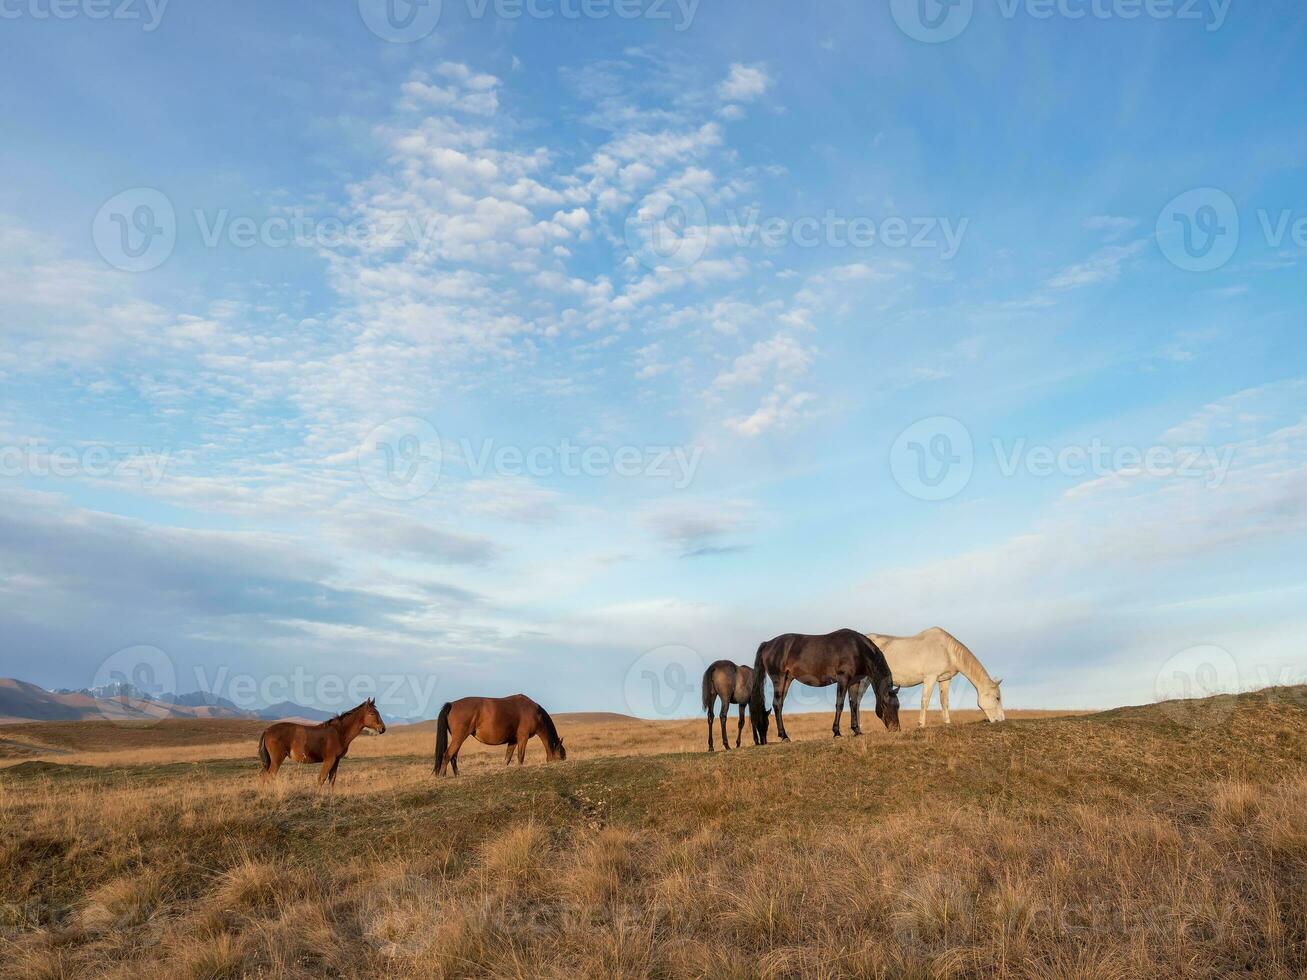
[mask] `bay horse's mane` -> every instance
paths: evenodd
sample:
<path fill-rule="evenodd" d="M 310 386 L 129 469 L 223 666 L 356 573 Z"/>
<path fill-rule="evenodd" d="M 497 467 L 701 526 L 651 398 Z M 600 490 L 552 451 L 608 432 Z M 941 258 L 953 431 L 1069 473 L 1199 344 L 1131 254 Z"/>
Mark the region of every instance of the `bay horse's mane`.
<path fill-rule="evenodd" d="M 539 707 L 540 716 L 543 723 L 548 740 L 550 751 L 557 750 L 561 740 L 551 717 L 543 707 Z"/>
<path fill-rule="evenodd" d="M 344 719 L 348 716 L 352 715 L 364 708 L 369 701 L 365 701 L 354 707 L 343 712 L 337 714 L 319 723 L 316 727 L 324 727 Z"/>

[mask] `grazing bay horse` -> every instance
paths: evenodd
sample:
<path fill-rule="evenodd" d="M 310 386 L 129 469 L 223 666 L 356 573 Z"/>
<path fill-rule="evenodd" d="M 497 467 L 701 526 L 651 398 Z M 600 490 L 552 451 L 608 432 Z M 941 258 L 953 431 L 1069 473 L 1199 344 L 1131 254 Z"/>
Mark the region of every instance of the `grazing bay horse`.
<path fill-rule="evenodd" d="M 539 736 L 545 745 L 548 761 L 566 760 L 566 750 L 550 716 L 540 705 L 523 695 L 519 694 L 505 698 L 469 697 L 445 704 L 438 715 L 434 766 L 432 771 L 444 775 L 447 766 L 452 767 L 454 777 L 458 775 L 457 755 L 468 735 L 489 746 L 507 745 L 505 764 L 510 764 L 515 748 L 519 764 L 523 766 L 527 742 L 533 736 Z"/>
<path fill-rule="evenodd" d="M 749 702 L 753 681 L 753 670 L 745 665 L 737 665 L 728 660 L 719 660 L 710 665 L 705 672 L 702 681 L 702 704 L 707 714 L 708 730 L 708 751 L 714 751 L 713 729 L 714 725 L 714 704 L 719 698 L 721 702 L 720 719 L 721 737 L 725 749 L 730 750 L 726 724 L 731 704 L 739 705 L 739 715 L 735 747 L 739 749 L 746 708 Z M 756 723 L 752 728 L 754 744 L 760 744 Z"/>
<path fill-rule="evenodd" d="M 949 686 L 954 676 L 961 673 L 977 690 L 978 705 L 991 723 L 1005 721 L 1000 686 L 1003 680 L 993 678 L 970 649 L 942 628 L 932 627 L 913 636 L 902 637 L 868 633 L 869 638 L 882 649 L 897 684 L 908 687 L 924 685 L 918 726 L 924 727 L 933 687 L 938 684 L 943 724 L 950 724 L 949 705 Z"/>
<path fill-rule="evenodd" d="M 752 717 L 760 720 L 759 727 L 762 744 L 766 744 L 767 725 L 764 684 L 768 676 L 773 682 L 773 709 L 781 741 L 789 741 L 783 718 L 783 704 L 790 684 L 795 681 L 814 687 L 837 685 L 836 711 L 832 730 L 835 738 L 841 737 L 840 724 L 846 693 L 850 696 L 852 728 L 855 736 L 860 734 L 860 703 L 865 679 L 876 690 L 876 714 L 890 731 L 899 730 L 897 689 L 883 653 L 874 642 L 855 630 L 844 629 L 825 635 L 784 634 L 761 644 L 756 655 L 750 702 Z"/>
<path fill-rule="evenodd" d="M 279 722 L 268 727 L 261 735 L 258 748 L 265 778 L 275 777 L 280 765 L 288 757 L 294 762 L 323 764 L 317 780 L 320 787 L 326 780 L 333 789 L 339 762 L 346 754 L 352 741 L 366 728 L 384 734 L 386 727 L 372 698 L 356 707 L 319 724 L 311 725 L 292 722 Z"/>

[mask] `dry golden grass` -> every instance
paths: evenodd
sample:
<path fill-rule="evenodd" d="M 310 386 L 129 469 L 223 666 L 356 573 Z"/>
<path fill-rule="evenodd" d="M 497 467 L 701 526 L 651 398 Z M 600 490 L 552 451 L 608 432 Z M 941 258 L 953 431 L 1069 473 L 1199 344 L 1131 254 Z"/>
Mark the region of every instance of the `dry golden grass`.
<path fill-rule="evenodd" d="M 431 732 L 421 727 L 356 742 L 332 797 L 313 790 L 313 767 L 287 768 L 274 786 L 260 785 L 248 743 L 230 743 L 229 757 L 176 764 L 177 745 L 74 755 L 93 767 L 27 763 L 0 773 L 3 875 L 0 882 L 0 973 L 17 977 L 468 976 L 979 977 L 1303 976 L 1307 968 L 1307 689 L 1280 689 L 1175 716 L 1155 706 L 1094 715 L 953 726 L 830 741 L 828 714 L 795 719 L 796 742 L 710 756 L 703 752 L 704 723 L 578 722 L 564 727 L 570 760 L 546 766 L 533 746 L 526 769 L 505 770 L 497 748 L 469 752 L 464 778 L 437 781 L 430 774 Z"/>

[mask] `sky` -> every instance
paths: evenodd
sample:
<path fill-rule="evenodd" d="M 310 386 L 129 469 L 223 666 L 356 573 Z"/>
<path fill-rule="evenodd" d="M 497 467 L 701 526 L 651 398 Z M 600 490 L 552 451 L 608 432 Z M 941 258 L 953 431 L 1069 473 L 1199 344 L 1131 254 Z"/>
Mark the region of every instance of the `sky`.
<path fill-rule="evenodd" d="M 899 0 L 735 3 L 682 0 L 345 0 L 336 4 L 114 0 L 5 0 L 0 15 L 0 672 L 55 689 L 129 678 L 154 691 L 206 691 L 246 706 L 286 699 L 336 709 L 376 693 L 385 713 L 429 716 L 452 697 L 526 692 L 552 709 L 696 715 L 698 672 L 718 658 L 750 663 L 759 641 L 783 632 L 951 630 L 1001 679 L 1007 707 L 1097 707 L 1305 680 L 1307 489 L 1307 125 L 1307 8 L 1291 0 Z M 829 705 L 830 690 L 799 695 L 800 706 Z M 960 682 L 953 705 L 976 703 Z"/>

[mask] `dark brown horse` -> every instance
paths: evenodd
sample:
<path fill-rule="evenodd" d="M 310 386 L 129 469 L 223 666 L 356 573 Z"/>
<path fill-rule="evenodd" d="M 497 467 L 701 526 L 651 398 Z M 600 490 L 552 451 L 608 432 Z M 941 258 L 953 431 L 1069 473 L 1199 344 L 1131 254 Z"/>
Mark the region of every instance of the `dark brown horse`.
<path fill-rule="evenodd" d="M 434 771 L 443 776 L 448 765 L 458 775 L 457 755 L 469 734 L 487 746 L 507 745 L 505 764 L 510 764 L 515 748 L 520 766 L 524 763 L 527 741 L 533 736 L 539 736 L 545 745 L 548 761 L 566 760 L 566 750 L 550 716 L 540 705 L 523 695 L 519 694 L 505 698 L 464 698 L 444 705 L 438 715 Z"/>
<path fill-rule="evenodd" d="M 740 748 L 741 735 L 745 720 L 746 707 L 749 703 L 753 681 L 753 671 L 749 666 L 735 664 L 728 660 L 719 660 L 710 665 L 704 673 L 702 684 L 702 704 L 707 714 L 708 730 L 708 751 L 714 751 L 713 729 L 714 725 L 714 704 L 719 698 L 721 703 L 720 714 L 721 737 L 725 749 L 729 750 L 730 746 L 727 731 L 727 718 L 731 704 L 740 705 L 735 747 Z M 753 744 L 759 744 L 757 725 L 752 725 Z"/>
<path fill-rule="evenodd" d="M 795 681 L 814 687 L 837 685 L 837 700 L 833 731 L 834 737 L 841 737 L 840 724 L 846 693 L 850 696 L 851 718 L 854 735 L 860 735 L 860 703 L 864 679 L 869 679 L 876 693 L 876 713 L 890 731 L 899 730 L 897 690 L 883 652 L 872 640 L 855 630 L 843 629 L 827 635 L 784 634 L 761 644 L 756 655 L 750 702 L 752 716 L 758 720 L 762 745 L 766 743 L 767 725 L 764 684 L 769 676 L 773 685 L 773 708 L 781 741 L 789 741 L 783 721 L 783 705 L 790 684 Z"/>
<path fill-rule="evenodd" d="M 274 777 L 283 761 L 288 757 L 294 762 L 323 764 L 317 780 L 320 787 L 325 780 L 333 787 L 339 762 L 345 756 L 352 741 L 367 727 L 381 734 L 387 730 L 373 700 L 369 699 L 356 707 L 317 725 L 309 725 L 292 722 L 279 722 L 268 727 L 261 735 L 258 749 L 265 778 Z"/>

